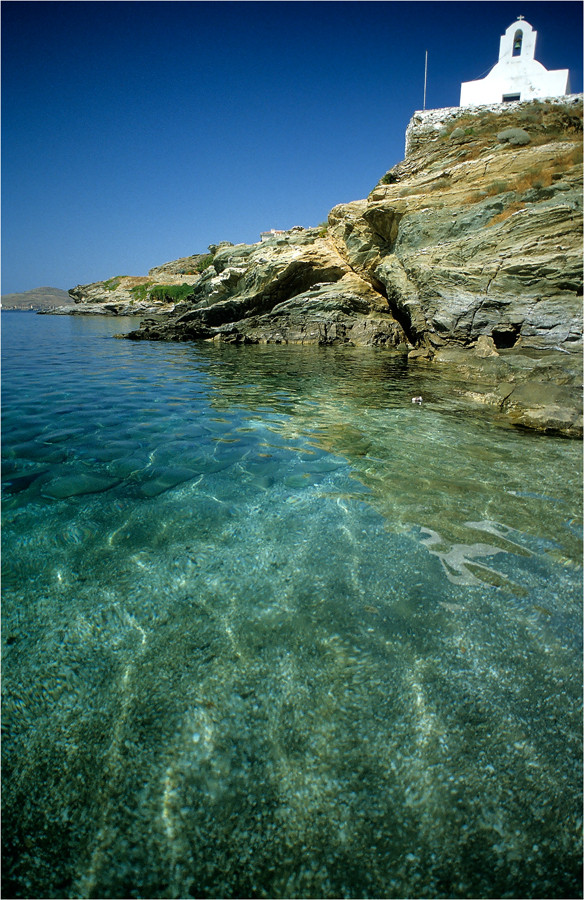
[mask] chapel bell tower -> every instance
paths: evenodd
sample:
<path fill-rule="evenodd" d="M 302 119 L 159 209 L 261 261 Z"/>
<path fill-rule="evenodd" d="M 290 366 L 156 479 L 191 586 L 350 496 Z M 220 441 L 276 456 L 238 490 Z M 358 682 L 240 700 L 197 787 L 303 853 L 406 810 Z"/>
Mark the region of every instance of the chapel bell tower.
<path fill-rule="evenodd" d="M 499 60 L 484 79 L 461 83 L 460 106 L 476 106 L 540 98 L 561 96 L 570 93 L 569 70 L 547 70 L 535 57 L 537 31 L 521 16 L 508 27 L 500 39 Z"/>

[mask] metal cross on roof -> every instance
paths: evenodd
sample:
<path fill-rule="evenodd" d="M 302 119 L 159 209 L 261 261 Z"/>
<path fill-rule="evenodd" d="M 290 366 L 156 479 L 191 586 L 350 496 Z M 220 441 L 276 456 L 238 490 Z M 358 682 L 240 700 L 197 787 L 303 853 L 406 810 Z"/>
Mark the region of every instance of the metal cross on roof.
<path fill-rule="evenodd" d="M 521 15 L 517 17 L 517 21 L 524 20 L 524 17 Z"/>

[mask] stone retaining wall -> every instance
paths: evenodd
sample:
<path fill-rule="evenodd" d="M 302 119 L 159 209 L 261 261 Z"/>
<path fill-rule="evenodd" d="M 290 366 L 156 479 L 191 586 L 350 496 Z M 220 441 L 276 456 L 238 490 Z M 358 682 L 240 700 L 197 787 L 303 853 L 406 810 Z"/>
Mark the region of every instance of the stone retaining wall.
<path fill-rule="evenodd" d="M 535 103 L 542 104 L 575 105 L 582 102 L 584 95 L 580 93 L 551 98 L 474 106 L 441 108 L 415 111 L 406 129 L 405 142 L 405 151 L 406 159 L 414 144 L 427 137 L 432 138 L 449 122 L 463 115 L 475 115 L 479 116 L 487 112 L 498 114 L 520 109 Z"/>

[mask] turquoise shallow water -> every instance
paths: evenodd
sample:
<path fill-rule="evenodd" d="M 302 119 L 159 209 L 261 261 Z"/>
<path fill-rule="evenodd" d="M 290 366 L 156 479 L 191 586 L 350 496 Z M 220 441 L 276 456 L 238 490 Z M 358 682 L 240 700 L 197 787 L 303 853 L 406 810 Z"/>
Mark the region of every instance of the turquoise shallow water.
<path fill-rule="evenodd" d="M 581 897 L 581 447 L 577 442 L 517 432 L 467 410 L 457 398 L 456 386 L 385 351 L 135 343 L 112 339 L 133 321 L 3 314 L 3 603 L 3 839 L 5 896 L 36 897 L 341 897 Z"/>

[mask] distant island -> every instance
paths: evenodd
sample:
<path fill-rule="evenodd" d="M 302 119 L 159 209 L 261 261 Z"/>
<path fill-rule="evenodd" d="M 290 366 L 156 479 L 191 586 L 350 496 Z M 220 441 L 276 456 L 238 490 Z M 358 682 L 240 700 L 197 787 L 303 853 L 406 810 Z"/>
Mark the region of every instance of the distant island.
<path fill-rule="evenodd" d="M 30 310 L 38 312 L 56 309 L 65 305 L 73 306 L 74 304 L 67 291 L 51 287 L 41 287 L 23 292 L 6 294 L 1 296 L 1 307 L 3 311 L 24 310 Z"/>

